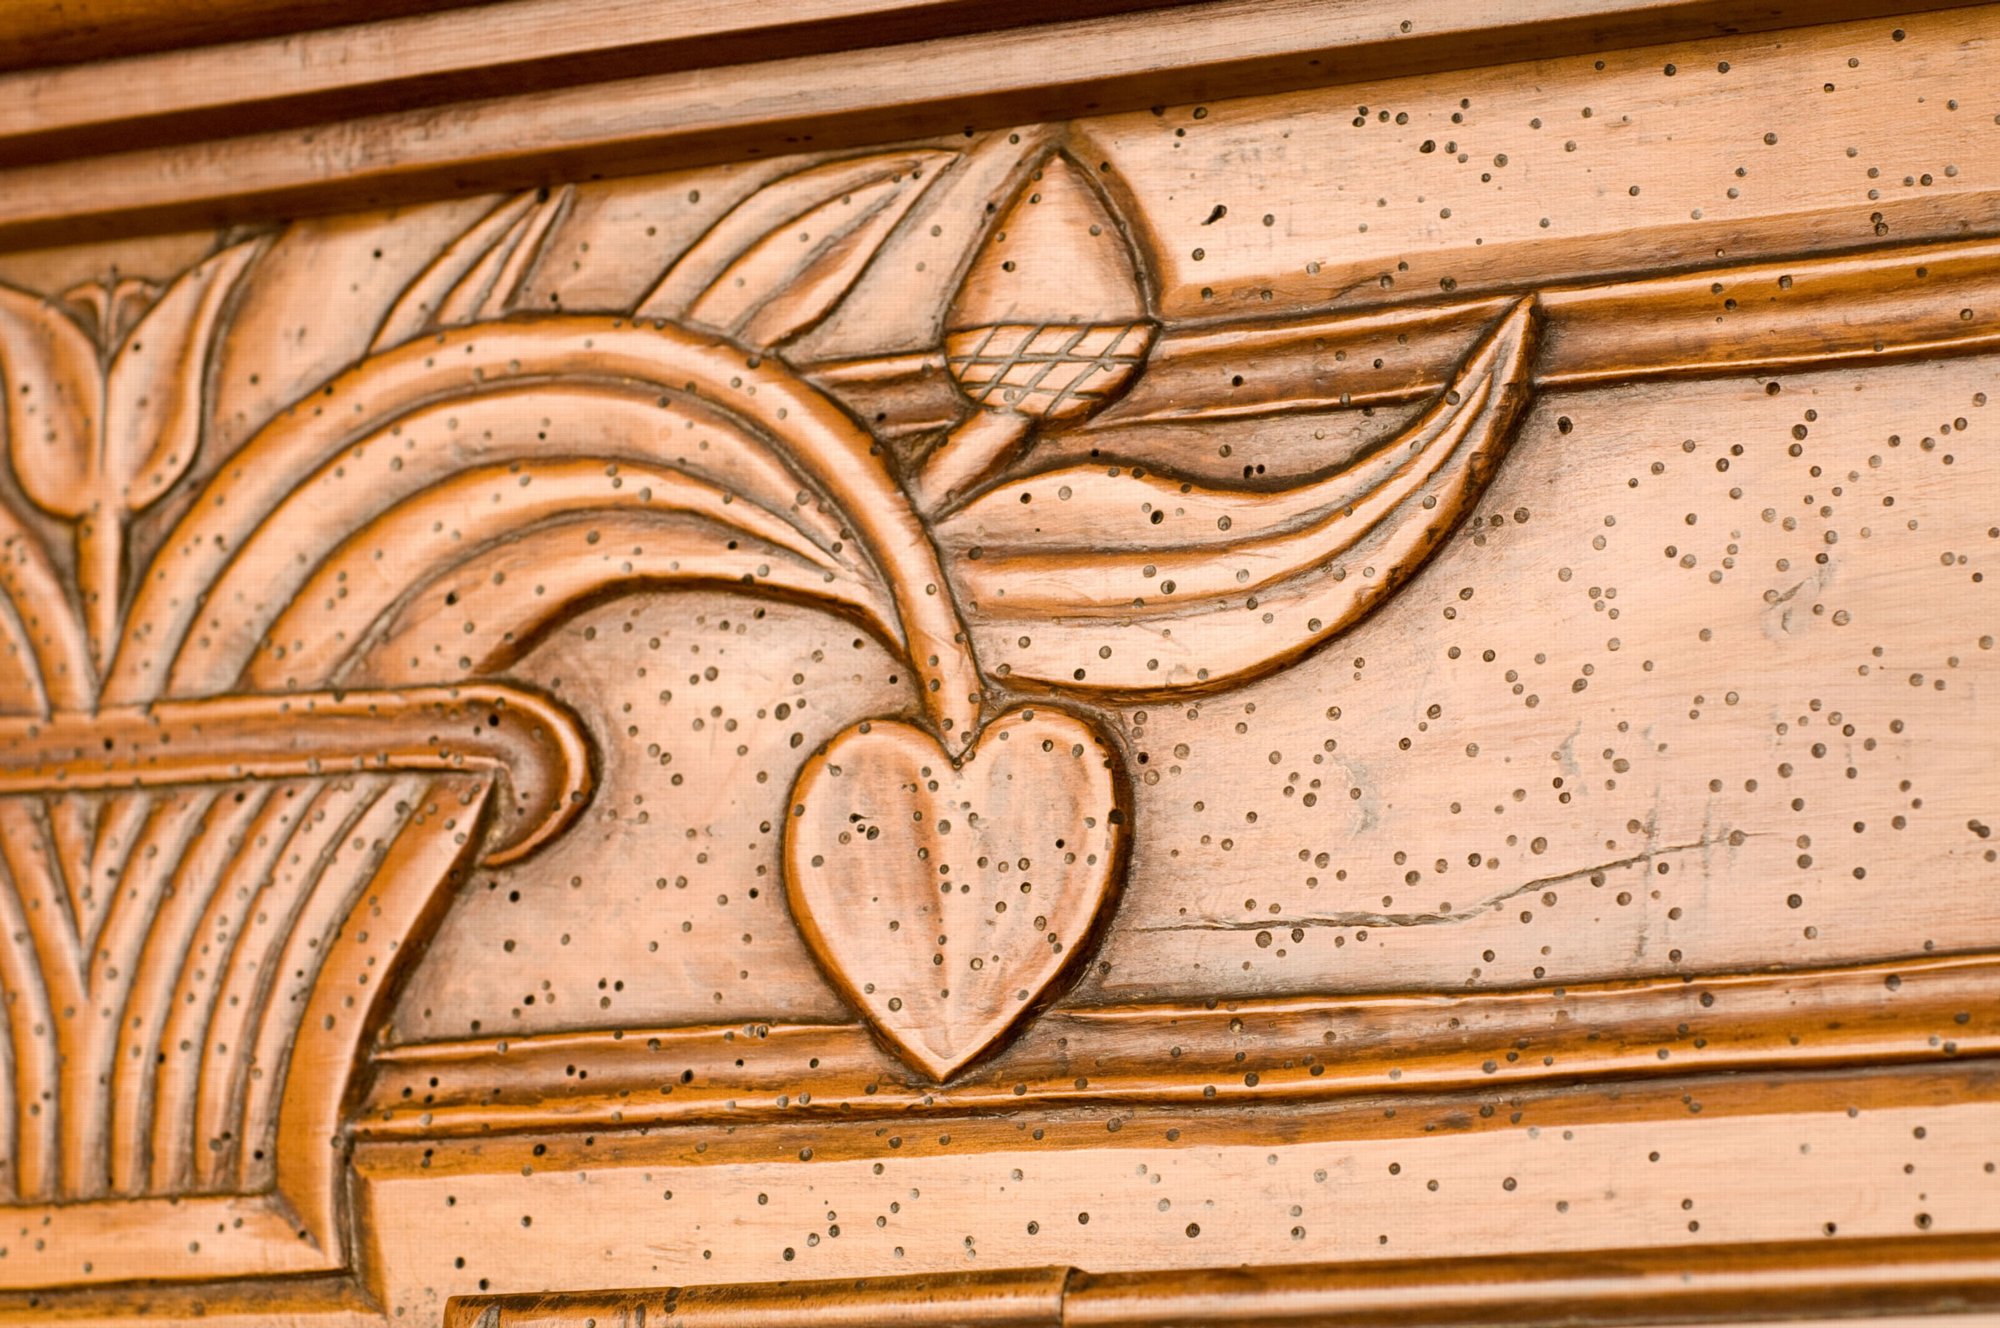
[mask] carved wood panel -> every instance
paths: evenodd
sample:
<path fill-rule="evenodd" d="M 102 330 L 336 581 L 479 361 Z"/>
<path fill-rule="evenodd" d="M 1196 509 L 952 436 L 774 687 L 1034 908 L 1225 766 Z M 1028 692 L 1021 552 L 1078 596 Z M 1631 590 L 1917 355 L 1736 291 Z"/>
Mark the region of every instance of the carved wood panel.
<path fill-rule="evenodd" d="M 1990 1309 L 2000 1292 L 2000 910 L 1995 909 L 1991 406 L 2000 324 L 2000 9 L 1977 8 L 1101 114 L 430 201 L 0 254 L 0 990 L 0 1321 L 541 1324 L 1448 1322 L 1569 1316 L 1607 1323 Z"/>

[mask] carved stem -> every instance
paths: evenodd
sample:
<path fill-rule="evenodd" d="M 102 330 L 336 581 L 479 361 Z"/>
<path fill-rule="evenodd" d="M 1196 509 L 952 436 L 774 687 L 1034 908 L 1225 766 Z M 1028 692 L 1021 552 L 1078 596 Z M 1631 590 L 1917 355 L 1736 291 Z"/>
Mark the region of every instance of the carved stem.
<path fill-rule="evenodd" d="M 936 514 L 964 496 L 971 487 L 1014 454 L 1036 422 L 1032 417 L 1012 411 L 998 411 L 980 408 L 954 429 L 931 453 L 911 481 L 912 494 L 920 510 Z"/>
<path fill-rule="evenodd" d="M 121 614 L 121 594 L 124 566 L 125 512 L 112 504 L 99 503 L 75 525 L 78 587 L 81 593 L 92 662 L 97 677 L 102 677 L 117 646 Z"/>
<path fill-rule="evenodd" d="M 833 402 L 780 364 L 680 328 L 633 325 L 629 320 L 581 316 L 555 316 L 451 329 L 370 358 L 328 385 L 309 410 L 282 414 L 245 446 L 164 544 L 138 585 L 131 617 L 133 639 L 150 647 L 124 651 L 107 686 L 107 701 L 137 702 L 172 673 L 175 685 L 197 690 L 224 684 L 214 675 L 186 679 L 161 661 L 184 655 L 198 600 L 295 486 L 342 448 L 426 405 L 471 400 L 505 387 L 550 383 L 643 385 L 695 397 L 735 416 L 778 445 L 800 476 L 830 500 L 890 589 L 927 719 L 952 755 L 967 748 L 981 727 L 985 691 L 970 640 L 927 527 L 882 461 L 880 445 Z M 353 511 L 356 526 L 375 513 L 364 503 Z"/>

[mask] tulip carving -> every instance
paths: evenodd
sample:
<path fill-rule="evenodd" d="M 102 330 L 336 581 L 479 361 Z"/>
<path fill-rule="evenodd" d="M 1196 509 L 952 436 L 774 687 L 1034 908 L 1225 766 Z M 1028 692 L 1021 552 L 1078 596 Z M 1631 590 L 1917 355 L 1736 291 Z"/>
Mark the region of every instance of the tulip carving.
<path fill-rule="evenodd" d="M 0 1017 L 0 1201 L 193 1200 L 194 1206 L 145 1219 L 149 1231 L 180 1223 L 171 1243 L 209 1241 L 222 1224 L 198 1207 L 208 1197 L 254 1216 L 265 1197 L 280 1195 L 282 1243 L 317 1250 L 319 1272 L 342 1266 L 338 1155 L 282 1142 L 336 1135 L 350 1067 L 447 891 L 474 862 L 516 862 L 562 831 L 589 800 L 592 784 L 590 743 L 567 706 L 485 676 L 445 687 L 386 677 L 373 686 L 322 686 L 212 657 L 242 643 L 228 630 L 175 635 L 176 611 L 197 611 L 213 590 L 243 618 L 291 607 L 287 577 L 311 549 L 315 522 L 269 505 L 296 494 L 345 437 L 298 439 L 322 420 L 311 408 L 281 413 L 207 476 L 198 469 L 217 343 L 261 239 L 227 247 L 163 286 L 131 279 L 85 283 L 56 300 L 0 286 L 0 422 L 12 483 L 0 502 Z M 490 245 L 467 244 L 462 276 L 420 287 L 384 334 L 404 342 L 439 323 L 497 315 L 517 285 L 558 207 L 510 206 Z M 128 541 L 134 519 L 199 481 L 205 485 L 145 564 Z M 267 1271 L 268 1251 L 246 1232 L 220 1258 L 231 1271 Z M 353 510 L 321 504 L 352 532 L 388 487 L 374 483 Z M 67 525 L 73 559 L 49 547 L 30 508 Z M 143 1252 L 98 1269 L 105 1281 L 151 1266 Z M 374 367 L 391 381 L 421 347 Z M 366 926 L 345 925 L 365 892 Z"/>
<path fill-rule="evenodd" d="M 0 380 L 9 384 L 5 420 L 9 461 L 21 489 L 36 507 L 73 526 L 77 584 L 94 673 L 102 675 L 117 641 L 126 577 L 125 535 L 132 518 L 159 500 L 190 469 L 200 442 L 209 345 L 238 280 L 261 245 L 250 241 L 229 247 L 185 273 L 163 290 L 136 279 L 87 283 L 70 291 L 65 305 L 0 287 Z"/>

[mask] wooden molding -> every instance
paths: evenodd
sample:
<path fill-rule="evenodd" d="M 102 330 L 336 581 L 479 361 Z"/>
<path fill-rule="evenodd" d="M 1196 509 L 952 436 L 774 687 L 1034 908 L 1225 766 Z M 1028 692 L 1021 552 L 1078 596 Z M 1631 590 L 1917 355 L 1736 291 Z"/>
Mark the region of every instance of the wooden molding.
<path fill-rule="evenodd" d="M 908 44 L 1086 16 L 1039 0 L 999 9 L 962 0 L 803 0 L 780 11 L 759 12 L 708 0 L 646 5 L 630 0 L 553 4 L 548 0 L 463 0 L 418 8 L 441 10 L 286 35 L 281 38 L 32 71 L 0 79 L 0 160 L 50 160 L 239 135 L 246 123 L 268 131 L 561 87 L 585 85 L 681 70 L 706 70 L 773 59 Z M 1087 13 L 1098 16 L 1171 7 L 1189 0 L 1091 0 Z"/>
<path fill-rule="evenodd" d="M 1626 281 L 1557 284 L 1537 294 L 1546 341 L 1533 378 L 1539 392 L 1573 391 L 1609 382 L 1757 375 L 1988 352 L 2000 336 L 2000 239 L 1882 247 L 1791 260 L 1725 265 Z M 1462 300 L 1435 299 L 1356 310 L 1277 318 L 1192 319 L 1164 330 L 1132 392 L 1078 430 L 1104 449 L 1117 449 L 1120 432 L 1151 425 L 1411 404 L 1441 392 L 1479 332 L 1506 311 L 1509 295 Z M 962 411 L 940 355 L 902 355 L 807 363 L 814 379 L 893 436 L 917 436 L 955 423 Z"/>
<path fill-rule="evenodd" d="M 65 70 L 0 75 L 0 133 L 0 242 L 17 246 L 327 210 L 390 205 L 453 190 L 507 188 L 1039 120 L 1423 73 L 1661 42 L 1940 9 L 1916 0 L 1848 0 L 1804 6 L 1767 0 L 1752 12 L 1713 0 L 1546 0 L 1509 8 L 1504 22 L 1454 9 L 1415 19 L 1385 0 L 1328 9 L 1323 0 L 1206 0 L 1128 12 L 1120 0 L 1050 23 L 1043 9 L 922 3 L 886 10 L 879 0 L 816 0 L 832 28 L 744 26 L 740 10 L 650 6 L 636 19 L 608 0 L 601 26 L 563 0 L 511 0 L 402 20 L 408 30 L 362 28 Z M 554 49 L 549 58 L 509 71 L 500 96 L 490 55 L 468 64 L 467 47 L 488 53 L 494 23 L 522 50 Z M 886 33 L 907 43 L 881 45 L 880 12 L 898 17 Z"/>
<path fill-rule="evenodd" d="M 294 32 L 256 0 L 198 7 L 183 50 L 154 52 L 159 6 L 109 3 L 0 19 L 45 52 L 100 24 L 99 60 L 0 76 L 0 1323 L 459 1324 L 1147 1323 L 1665 1321 L 2000 1311 L 1993 1144 L 2000 1113 L 2000 940 L 1994 886 L 1991 362 L 2000 344 L 2000 7 L 1530 0 L 1498 17 L 1377 2 L 820 0 L 772 13 L 696 0 L 401 5 Z"/>
<path fill-rule="evenodd" d="M 0 70 L 113 59 L 124 56 L 299 33 L 323 26 L 332 11 L 282 0 L 19 0 L 0 9 Z M 475 3 L 479 0 L 344 0 L 337 12 L 342 23 L 357 24 Z"/>
<path fill-rule="evenodd" d="M 1838 1241 L 1674 1250 L 1608 1250 L 1572 1255 L 1391 1262 L 1376 1266 L 1326 1265 L 1095 1275 L 1064 1267 L 917 1277 L 721 1286 L 539 1296 L 458 1297 L 447 1310 L 444 1328 L 562 1328 L 657 1321 L 683 1328 L 823 1328 L 831 1323 L 911 1328 L 1154 1328 L 1158 1325 L 1262 1325 L 1334 1322 L 1376 1328 L 1419 1322 L 1444 1326 L 1545 1324 L 1557 1306 L 1563 1318 L 1605 1325 L 1796 1320 L 1825 1316 L 1964 1313 L 2000 1309 L 2000 1240 L 1980 1237 Z"/>
<path fill-rule="evenodd" d="M 1987 1008 L 2000 979 L 2000 958 L 1969 956 L 1826 971 L 1675 978 L 1511 992 L 1217 1002 L 1207 1007 L 1070 1007 L 1048 1013 L 1002 1055 L 942 1085 L 909 1075 L 872 1041 L 865 1026 L 755 1025 L 564 1034 L 390 1048 L 377 1055 L 374 1081 L 355 1127 L 364 1139 L 432 1140 L 559 1129 L 633 1127 L 682 1122 L 729 1124 L 809 1118 L 870 1119 L 1053 1107 L 1073 1103 L 1227 1106 L 1448 1091 L 1501 1091 L 1503 1086 L 1952 1060 L 2000 1054 L 2000 1017 Z"/>

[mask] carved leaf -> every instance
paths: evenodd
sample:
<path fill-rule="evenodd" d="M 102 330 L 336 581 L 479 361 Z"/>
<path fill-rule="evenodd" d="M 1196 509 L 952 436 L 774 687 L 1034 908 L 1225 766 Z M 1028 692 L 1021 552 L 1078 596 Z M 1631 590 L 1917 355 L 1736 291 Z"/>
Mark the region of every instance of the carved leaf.
<path fill-rule="evenodd" d="M 824 164 L 781 179 L 746 198 L 680 258 L 636 310 L 637 316 L 667 318 L 714 327 L 756 346 L 776 346 L 818 323 L 852 286 L 952 154 L 935 150 L 883 154 Z"/>
<path fill-rule="evenodd" d="M 592 574 L 607 585 L 630 578 L 629 563 L 660 582 L 740 583 L 828 601 L 874 623 L 910 661 L 940 730 L 970 740 L 981 691 L 933 544 L 864 432 L 835 404 L 782 366 L 703 336 L 618 318 L 557 315 L 486 322 L 374 355 L 254 436 L 171 533 L 144 577 L 104 696 L 109 704 L 212 694 L 252 675 L 275 686 L 320 687 L 428 586 L 541 530 L 574 529 L 579 540 L 634 520 L 652 531 L 618 546 L 584 543 Z M 522 635 L 541 613 L 522 577 L 480 620 L 446 609 L 452 632 Z M 192 631 L 202 601 L 247 606 L 219 630 Z M 425 656 L 421 667 L 451 673 L 464 651 Z"/>
<path fill-rule="evenodd" d="M 370 351 L 387 350 L 435 327 L 455 326 L 504 314 L 539 261 L 549 235 L 568 211 L 575 191 L 567 186 L 550 194 L 522 193 L 502 203 L 440 254 L 402 294 L 384 318 Z"/>
<path fill-rule="evenodd" d="M 369 629 L 402 609 L 401 617 L 436 621 L 455 649 L 417 654 L 417 669 L 438 658 L 484 663 L 483 635 L 506 623 L 520 636 L 519 576 L 502 581 L 488 598 L 462 581 L 447 593 L 435 593 L 438 580 L 477 562 L 474 550 L 512 550 L 525 532 L 567 525 L 571 538 L 565 562 L 640 562 L 669 549 L 673 566 L 654 571 L 658 583 L 706 581 L 780 587 L 850 608 L 879 632 L 893 632 L 893 612 L 871 576 L 821 548 L 779 515 L 674 468 L 637 461 L 530 460 L 464 470 L 409 494 L 357 530 L 325 558 L 266 633 L 271 644 L 254 657 L 245 679 L 254 688 L 282 687 L 296 678 L 348 680 L 343 668 L 363 665 Z M 563 580 L 564 567 L 519 568 L 543 592 Z M 376 664 L 394 671 L 411 666 L 392 657 Z M 608 550 L 598 549 L 607 533 L 619 541 Z"/>
<path fill-rule="evenodd" d="M 30 500 L 45 510 L 83 487 L 103 411 L 102 382 L 96 350 L 79 327 L 49 301 L 0 286 L 0 421 L 5 423 L 10 468 Z M 0 593 L 10 611 L 0 615 L 0 639 L 5 641 L 8 667 L 0 676 L 0 710 L 46 712 L 52 705 L 72 708 L 87 705 L 94 680 L 88 641 L 46 547 L 11 509 L 0 507 Z"/>
<path fill-rule="evenodd" d="M 786 896 L 806 942 L 843 995 L 911 1065 L 941 1082 L 998 1043 L 1076 968 L 1092 930 L 1116 896 L 1123 865 L 1122 776 L 1111 748 L 1089 722 L 1046 705 L 1016 707 L 992 719 L 976 747 L 958 764 L 945 761 L 934 737 L 899 721 L 877 721 L 849 728 L 806 762 L 788 798 L 793 816 L 784 839 Z M 1023 904 L 1008 866 L 1028 844 L 1052 842 L 1068 850 L 1037 866 L 1032 909 Z M 940 934 L 977 936 L 978 960 L 956 964 L 947 983 L 936 978 Z M 1002 863 L 998 872 L 968 872 L 964 891 L 938 885 L 939 862 Z"/>
<path fill-rule="evenodd" d="M 940 523 L 940 541 L 957 554 L 957 572 L 985 663 L 1002 676 L 1088 690 L 1144 690 L 1216 682 L 1281 662 L 1356 621 L 1428 558 L 1474 503 L 1506 447 L 1526 396 L 1537 327 L 1534 307 L 1524 300 L 1481 340 L 1441 399 L 1410 428 L 1349 468 L 1282 492 L 1214 488 L 1129 467 L 1058 469 L 1000 485 Z"/>
<path fill-rule="evenodd" d="M 234 245 L 188 271 L 170 285 L 118 348 L 107 373 L 103 447 L 97 480 L 99 502 L 114 495 L 125 512 L 138 512 L 159 498 L 192 464 L 200 438 L 203 388 L 208 366 L 208 346 L 237 280 L 263 245 L 259 240 Z"/>

